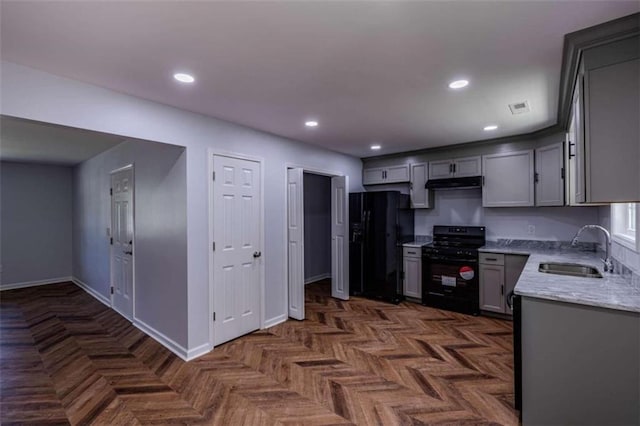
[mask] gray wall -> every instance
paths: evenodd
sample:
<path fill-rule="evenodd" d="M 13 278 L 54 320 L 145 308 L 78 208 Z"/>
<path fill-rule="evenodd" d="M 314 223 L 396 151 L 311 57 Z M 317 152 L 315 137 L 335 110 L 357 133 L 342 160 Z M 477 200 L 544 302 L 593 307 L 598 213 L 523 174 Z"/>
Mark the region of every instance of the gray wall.
<path fill-rule="evenodd" d="M 286 167 L 293 165 L 310 170 L 321 169 L 348 176 L 350 191 L 362 191 L 361 178 L 361 161 L 356 158 L 193 113 L 3 61 L 1 77 L 1 113 L 6 115 L 178 145 L 187 147 L 187 183 L 188 311 L 189 349 L 201 349 L 209 342 L 209 329 L 211 325 L 209 314 L 209 284 L 208 187 L 209 183 L 208 160 L 212 151 L 250 155 L 264 160 L 265 242 L 263 260 L 265 267 L 265 295 L 263 316 L 267 325 L 287 318 L 286 260 L 286 193 L 285 189 Z M 303 117 L 291 117 L 295 125 L 300 125 L 300 131 L 310 131 L 302 126 Z M 313 130 L 321 134 L 322 128 Z"/>
<path fill-rule="evenodd" d="M 69 278 L 72 274 L 72 173 L 69 167 L 20 163 L 2 162 L 0 166 L 0 235 L 0 262 L 2 266 L 2 286 L 28 282 Z"/>
<path fill-rule="evenodd" d="M 640 253 L 633 250 L 615 241 L 612 241 L 611 250 L 611 256 L 630 269 L 637 275 L 640 275 Z M 599 207 L 599 215 L 600 219 L 599 224 L 610 231 L 612 230 L 611 225 L 611 206 L 608 205 Z M 600 236 L 600 243 L 604 245 L 604 238 Z"/>
<path fill-rule="evenodd" d="M 134 228 L 135 232 L 134 251 L 134 268 L 135 278 L 134 311 L 135 318 L 159 331 L 182 346 L 187 347 L 187 239 L 186 216 L 186 156 L 184 148 L 144 141 L 129 140 L 74 167 L 73 231 L 74 241 L 73 272 L 74 276 L 109 299 L 110 273 L 110 246 L 107 230 L 110 226 L 110 171 L 134 163 Z"/>
<path fill-rule="evenodd" d="M 417 235 L 431 235 L 433 225 L 484 225 L 487 229 L 487 239 L 494 240 L 501 238 L 564 241 L 570 241 L 581 226 L 587 224 L 597 224 L 599 220 L 598 207 L 552 207 L 492 208 L 483 208 L 481 189 L 434 191 L 434 209 L 417 209 L 415 215 L 415 231 Z M 597 241 L 597 235 L 584 234 L 584 241 Z M 530 226 L 534 227 L 533 233 L 530 233 Z"/>
<path fill-rule="evenodd" d="M 331 202 L 331 177 L 314 174 L 304 173 L 304 272 L 305 282 L 311 282 L 315 278 L 330 275 L 331 271 L 331 222 L 330 218 Z"/>

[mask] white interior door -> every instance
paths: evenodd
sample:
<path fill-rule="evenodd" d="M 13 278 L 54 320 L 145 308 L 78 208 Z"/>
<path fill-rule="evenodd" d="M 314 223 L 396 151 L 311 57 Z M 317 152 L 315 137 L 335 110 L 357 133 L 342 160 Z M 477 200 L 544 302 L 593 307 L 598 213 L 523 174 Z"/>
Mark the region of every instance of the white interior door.
<path fill-rule="evenodd" d="M 303 321 L 305 317 L 304 304 L 304 227 L 303 172 L 302 167 L 301 168 L 287 169 L 287 230 L 288 278 L 289 300 L 288 313 L 289 317 Z"/>
<path fill-rule="evenodd" d="M 331 250 L 332 266 L 332 297 L 344 300 L 349 300 L 349 260 L 348 255 L 349 251 L 348 230 L 348 201 L 347 180 L 346 176 L 332 177 L 331 186 L 331 230 L 332 246 Z"/>
<path fill-rule="evenodd" d="M 129 167 L 111 173 L 111 248 L 110 252 L 111 286 L 111 302 L 114 309 L 129 320 L 133 319 L 133 251 L 134 229 L 133 225 L 134 195 L 133 167 Z"/>
<path fill-rule="evenodd" d="M 261 238 L 261 174 L 259 162 L 215 155 L 213 161 L 214 169 L 213 200 L 214 266 L 213 276 L 214 282 L 214 346 L 223 343 L 258 329 L 260 325 L 261 290 L 260 286 Z"/>

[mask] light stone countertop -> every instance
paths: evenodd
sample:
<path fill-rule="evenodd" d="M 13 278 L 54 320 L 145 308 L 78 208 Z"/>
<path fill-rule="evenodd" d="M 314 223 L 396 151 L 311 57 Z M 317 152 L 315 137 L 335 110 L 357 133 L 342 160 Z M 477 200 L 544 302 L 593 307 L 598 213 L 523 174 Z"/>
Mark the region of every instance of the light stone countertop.
<path fill-rule="evenodd" d="M 563 246 L 552 248 L 545 248 L 540 244 L 533 242 L 530 247 L 520 244 L 512 246 L 489 242 L 479 251 L 491 253 L 518 254 L 530 255 L 514 290 L 516 294 L 523 296 L 611 309 L 640 313 L 640 291 L 632 286 L 630 277 L 617 274 L 603 273 L 602 253 Z M 583 278 L 538 272 L 539 264 L 544 262 L 578 263 L 596 267 L 601 273 L 604 278 Z"/>

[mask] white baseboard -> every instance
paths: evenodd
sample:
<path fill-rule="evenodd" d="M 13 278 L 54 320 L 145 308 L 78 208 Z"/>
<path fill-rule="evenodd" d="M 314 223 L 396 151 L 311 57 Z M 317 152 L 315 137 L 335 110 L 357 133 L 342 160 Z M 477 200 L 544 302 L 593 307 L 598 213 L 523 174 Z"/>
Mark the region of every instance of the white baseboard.
<path fill-rule="evenodd" d="M 194 348 L 187 351 L 187 356 L 186 361 L 190 361 L 208 353 L 213 349 L 211 345 L 208 343 L 206 343 Z"/>
<path fill-rule="evenodd" d="M 109 298 L 103 295 L 82 281 L 76 278 L 77 277 L 72 277 L 72 282 L 99 301 L 111 309 L 111 302 Z"/>
<path fill-rule="evenodd" d="M 276 325 L 284 322 L 288 319 L 288 315 L 287 314 L 283 314 L 269 319 L 264 321 L 264 328 L 269 328 Z"/>
<path fill-rule="evenodd" d="M 0 291 L 7 290 L 15 289 L 32 287 L 51 284 L 55 284 L 63 282 L 68 282 L 73 280 L 73 278 L 69 276 L 65 277 L 62 277 L 50 279 L 24 282 L 6 284 L 0 285 Z"/>
<path fill-rule="evenodd" d="M 185 361 L 189 361 L 189 351 L 185 348 L 151 326 L 137 318 L 134 318 L 133 325 L 139 329 Z M 202 350 L 200 346 L 193 349 L 194 352 Z"/>
<path fill-rule="evenodd" d="M 331 278 L 331 273 L 323 273 L 325 274 L 321 274 L 314 276 L 306 278 L 305 277 L 304 283 L 305 285 L 310 283 L 322 280 Z"/>

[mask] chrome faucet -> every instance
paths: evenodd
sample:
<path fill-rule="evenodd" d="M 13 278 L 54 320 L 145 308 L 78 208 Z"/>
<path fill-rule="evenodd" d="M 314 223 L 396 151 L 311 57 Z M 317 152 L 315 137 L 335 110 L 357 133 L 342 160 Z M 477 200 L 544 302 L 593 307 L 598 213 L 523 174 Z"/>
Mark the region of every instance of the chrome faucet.
<path fill-rule="evenodd" d="M 605 228 L 599 225 L 585 225 L 577 232 L 571 243 L 571 246 L 575 246 L 578 242 L 578 238 L 585 229 L 597 229 L 602 231 L 605 235 L 606 239 L 605 254 L 605 258 L 603 259 L 604 265 L 604 271 L 607 272 L 613 273 L 614 268 L 610 257 L 611 237 L 609 231 Z"/>

